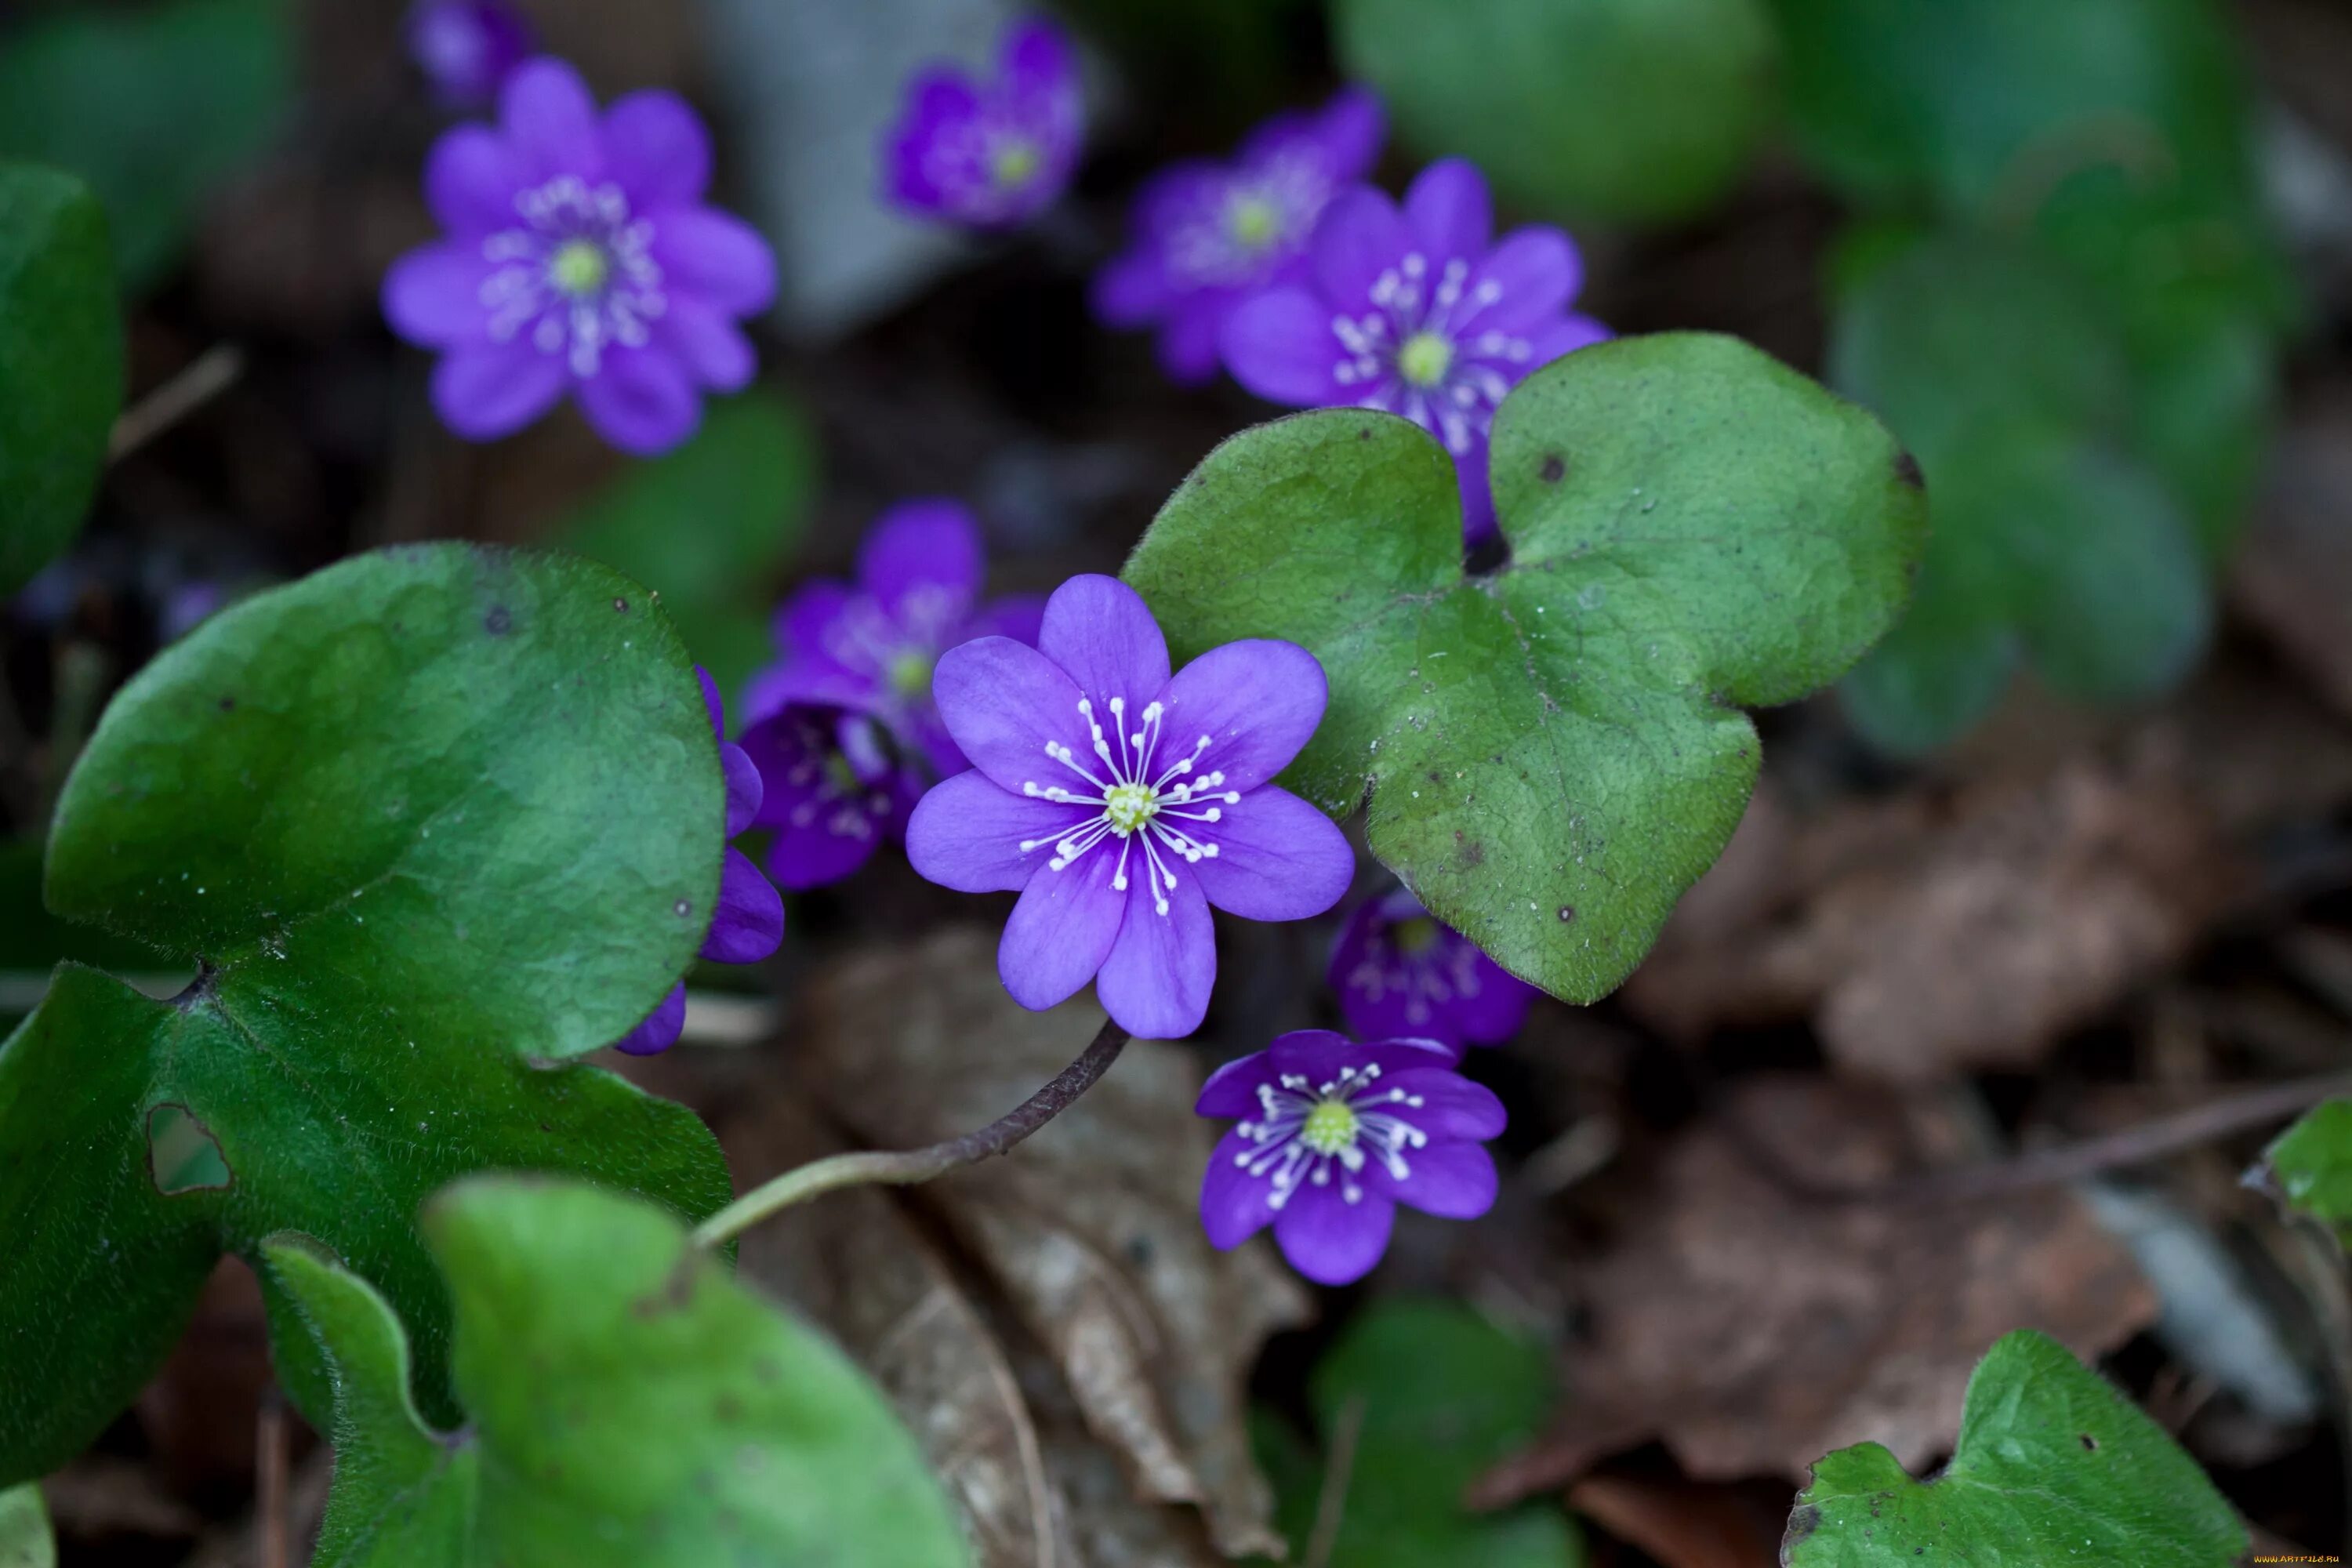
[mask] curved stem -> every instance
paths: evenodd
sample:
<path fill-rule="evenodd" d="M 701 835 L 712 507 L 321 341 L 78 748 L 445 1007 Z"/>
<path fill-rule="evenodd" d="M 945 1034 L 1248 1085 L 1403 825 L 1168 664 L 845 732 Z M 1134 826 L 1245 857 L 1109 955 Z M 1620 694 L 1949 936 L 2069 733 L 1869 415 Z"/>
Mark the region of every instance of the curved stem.
<path fill-rule="evenodd" d="M 1129 1038 L 1127 1031 L 1108 1020 L 1079 1057 L 1053 1079 L 1006 1115 L 970 1133 L 920 1149 L 903 1151 L 866 1151 L 830 1156 L 788 1171 L 743 1194 L 697 1228 L 694 1241 L 704 1248 L 719 1247 L 786 1206 L 835 1189 L 860 1184 L 916 1184 L 992 1156 L 1004 1154 L 1065 1110 L 1098 1080 L 1118 1057 Z"/>

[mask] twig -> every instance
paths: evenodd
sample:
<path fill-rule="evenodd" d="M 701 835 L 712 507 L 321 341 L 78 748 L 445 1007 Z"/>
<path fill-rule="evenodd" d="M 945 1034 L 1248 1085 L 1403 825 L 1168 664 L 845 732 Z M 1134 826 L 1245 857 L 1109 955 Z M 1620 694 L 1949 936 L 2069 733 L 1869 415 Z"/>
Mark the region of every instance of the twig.
<path fill-rule="evenodd" d="M 1790 1169 L 1750 1138 L 1740 1139 L 1746 1153 L 1773 1183 L 1802 1201 L 1818 1204 L 1916 1206 L 1968 1202 L 2081 1180 L 2105 1172 L 2143 1164 L 2242 1131 L 2285 1120 L 2326 1100 L 2352 1094 L 2352 1072 L 2340 1071 L 2252 1089 L 2119 1131 L 2005 1159 L 1931 1172 L 1859 1187 L 1821 1183 Z"/>
<path fill-rule="evenodd" d="M 234 343 L 216 344 L 120 415 L 110 434 L 108 461 L 117 462 L 183 420 L 233 384 L 242 374 L 246 363 L 242 350 Z"/>
<path fill-rule="evenodd" d="M 694 1240 L 705 1248 L 720 1246 L 767 1217 L 793 1204 L 841 1187 L 862 1184 L 916 1184 L 992 1156 L 1003 1154 L 1045 1126 L 1093 1086 L 1117 1059 L 1129 1039 L 1127 1031 L 1107 1021 L 1082 1054 L 1052 1080 L 1004 1117 L 971 1132 L 921 1149 L 894 1152 L 868 1151 L 830 1156 L 788 1171 L 748 1193 L 704 1223 L 695 1233 Z"/>
<path fill-rule="evenodd" d="M 1330 1447 L 1318 1498 L 1316 1515 L 1302 1562 L 1302 1568 L 1328 1568 L 1345 1515 L 1346 1500 L 1366 1409 L 1365 1398 L 1357 1394 L 1344 1405 L 1330 1433 Z"/>
<path fill-rule="evenodd" d="M 276 1387 L 266 1391 L 259 1411 L 257 1436 L 257 1492 L 255 1504 L 259 1568 L 289 1568 L 289 1434 L 284 1402 Z"/>

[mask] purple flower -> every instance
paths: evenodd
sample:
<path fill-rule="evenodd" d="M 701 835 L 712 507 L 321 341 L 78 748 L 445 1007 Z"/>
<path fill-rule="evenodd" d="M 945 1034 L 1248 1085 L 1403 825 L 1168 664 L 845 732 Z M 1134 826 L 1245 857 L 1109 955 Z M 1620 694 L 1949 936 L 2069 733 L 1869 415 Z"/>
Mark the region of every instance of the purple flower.
<path fill-rule="evenodd" d="M 742 740 L 766 784 L 766 795 L 752 823 L 775 833 L 765 861 L 771 876 L 784 888 L 799 890 L 842 879 L 858 868 L 883 842 L 902 837 L 907 816 L 923 786 L 915 769 L 898 761 L 877 721 L 864 714 L 812 703 L 788 703 L 752 723 Z"/>
<path fill-rule="evenodd" d="M 1366 1038 L 1426 1037 L 1459 1052 L 1467 1044 L 1497 1045 L 1517 1033 L 1537 990 L 1502 969 L 1467 939 L 1431 916 L 1409 889 L 1400 888 L 1358 906 L 1335 943 L 1327 974 L 1349 1028 Z"/>
<path fill-rule="evenodd" d="M 698 955 L 712 962 L 739 964 L 755 963 L 772 954 L 781 944 L 785 917 L 781 897 L 752 862 L 731 844 L 726 847 L 718 901 Z M 697 667 L 717 743 L 726 787 L 725 835 L 730 840 L 748 828 L 761 812 L 764 792 L 761 771 L 742 748 L 725 740 L 724 709 L 717 687 L 708 672 Z M 682 981 L 647 1018 L 615 1044 L 616 1048 L 630 1055 L 653 1055 L 667 1049 L 677 1040 L 685 1013 L 685 987 Z"/>
<path fill-rule="evenodd" d="M 394 329 L 411 342 L 443 352 L 431 386 L 436 405 L 452 430 L 472 440 L 498 438 L 530 424 L 571 391 L 597 431 L 622 450 L 648 455 L 678 445 L 698 426 L 702 390 L 736 391 L 751 379 L 755 353 L 734 320 L 765 308 L 774 290 L 774 262 L 766 242 L 739 219 L 700 205 L 711 163 L 709 139 L 696 114 L 675 94 L 647 90 L 621 98 L 602 114 L 571 66 L 543 58 L 517 68 L 500 90 L 500 126 L 458 126 L 438 141 L 425 166 L 426 199 L 448 237 L 403 257 L 385 277 L 382 304 Z"/>
<path fill-rule="evenodd" d="M 1368 1273 L 1387 1247 L 1398 1202 L 1444 1218 L 1475 1218 L 1490 1208 L 1498 1188 L 1496 1166 L 1482 1142 L 1504 1131 L 1507 1112 L 1493 1092 L 1458 1075 L 1454 1053 L 1430 1040 L 1393 1039 L 1361 1046 L 1330 1031 L 1307 1030 L 1279 1036 L 1268 1049 L 1229 1063 L 1210 1077 L 1194 1107 L 1202 1117 L 1243 1119 L 1218 1142 L 1204 1175 L 1200 1203 L 1203 1227 L 1214 1247 L 1231 1249 L 1270 1223 L 1284 1255 L 1302 1275 L 1326 1285 L 1348 1284 Z"/>
<path fill-rule="evenodd" d="M 410 9 L 405 30 L 409 53 L 439 98 L 446 103 L 469 107 L 492 100 L 508 76 L 535 51 L 535 37 L 530 26 L 511 6 L 499 0 L 420 0 Z"/>
<path fill-rule="evenodd" d="M 908 857 L 925 878 L 963 892 L 1020 890 L 1000 947 L 1000 974 L 1013 999 L 1032 1010 L 1054 1006 L 1097 977 L 1099 1000 L 1114 1020 L 1137 1037 L 1171 1038 L 1190 1034 L 1202 1020 L 1216 970 L 1211 904 L 1255 921 L 1301 920 L 1332 907 L 1352 877 L 1352 854 L 1339 829 L 1315 807 L 1269 782 L 1309 740 L 1325 709 L 1328 683 L 1315 657 L 1288 641 L 1246 639 L 1207 651 L 1171 677 L 1165 640 L 1140 596 L 1111 577 L 1083 574 L 1067 581 L 1046 603 L 1036 647 L 998 636 L 962 644 L 940 659 L 934 686 L 944 722 L 975 767 L 930 789 L 908 826 Z"/>
<path fill-rule="evenodd" d="M 972 638 L 993 634 L 1034 645 L 1043 605 L 1032 596 L 1016 596 L 979 605 L 985 567 L 981 532 L 970 511 L 953 500 L 931 500 L 905 502 L 877 520 L 860 548 L 856 585 L 824 579 L 804 585 L 778 613 L 774 626 L 782 660 L 752 678 L 747 702 L 755 720 L 788 703 L 823 704 L 871 714 L 944 776 L 970 766 L 939 714 L 932 694 L 933 671 L 943 650 Z"/>
<path fill-rule="evenodd" d="M 1338 94 L 1320 111 L 1278 115 L 1254 131 L 1230 165 L 1198 160 L 1175 163 L 1148 181 L 1137 198 L 1131 219 L 1133 246 L 1097 274 L 1092 292 L 1093 310 L 1105 324 L 1121 329 L 1159 325 L 1160 362 L 1171 379 L 1189 385 L 1206 382 L 1217 370 L 1220 334 L 1226 318 L 1251 294 L 1273 285 L 1307 281 L 1307 244 L 1321 213 L 1336 193 L 1370 171 L 1386 129 L 1379 102 L 1370 91 L 1352 88 Z"/>
<path fill-rule="evenodd" d="M 1493 242 L 1490 200 L 1484 177 L 1466 161 L 1448 160 L 1431 165 L 1412 183 L 1402 211 L 1377 189 L 1359 185 L 1332 200 L 1311 240 L 1311 279 L 1265 291 L 1243 304 L 1224 323 L 1222 342 L 1226 363 L 1247 388 L 1270 401 L 1299 406 L 1356 405 L 1402 414 L 1436 435 L 1457 463 L 1468 542 L 1475 543 L 1495 531 L 1486 467 L 1487 435 L 1496 407 L 1511 388 L 1541 364 L 1612 335 L 1600 322 L 1565 310 L 1582 279 L 1580 256 L 1564 232 L 1549 226 L 1526 226 Z"/>
<path fill-rule="evenodd" d="M 1061 194 L 1076 165 L 1084 136 L 1083 104 L 1074 52 L 1058 27 L 1034 17 L 1013 25 L 1000 45 L 996 81 L 982 84 L 955 65 L 935 65 L 917 73 L 908 82 L 901 116 L 886 132 L 882 149 L 884 195 L 904 210 L 982 230 L 1012 226 L 1035 215 Z"/>

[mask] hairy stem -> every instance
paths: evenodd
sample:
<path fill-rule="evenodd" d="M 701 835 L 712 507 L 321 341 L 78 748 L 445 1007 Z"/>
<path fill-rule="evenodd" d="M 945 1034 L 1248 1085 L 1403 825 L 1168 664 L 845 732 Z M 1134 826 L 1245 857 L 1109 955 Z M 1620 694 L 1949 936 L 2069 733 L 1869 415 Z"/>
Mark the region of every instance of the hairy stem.
<path fill-rule="evenodd" d="M 1006 1116 L 960 1137 L 916 1150 L 856 1152 L 827 1157 L 788 1171 L 743 1194 L 697 1229 L 693 1239 L 703 1247 L 719 1247 L 771 1215 L 798 1202 L 843 1187 L 866 1184 L 915 1185 L 1011 1150 L 1069 1107 L 1104 1075 L 1129 1042 L 1128 1032 L 1108 1020 L 1076 1059 Z"/>

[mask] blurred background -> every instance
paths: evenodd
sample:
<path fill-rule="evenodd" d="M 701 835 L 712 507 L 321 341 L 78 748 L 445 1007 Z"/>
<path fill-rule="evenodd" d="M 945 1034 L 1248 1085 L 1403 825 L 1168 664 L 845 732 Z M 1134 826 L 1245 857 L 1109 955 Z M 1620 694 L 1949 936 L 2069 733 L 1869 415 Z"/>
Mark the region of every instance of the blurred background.
<path fill-rule="evenodd" d="M 1563 223 L 1584 251 L 1582 309 L 1621 331 L 1729 331 L 1876 407 L 1921 459 L 1937 527 L 1911 617 L 1841 691 L 1764 716 L 1765 778 L 1740 833 L 1624 991 L 1592 1009 L 1539 1002 L 1517 1042 L 1472 1064 L 1512 1107 L 1502 1202 L 1472 1226 L 1405 1223 L 1378 1274 L 1318 1301 L 1255 1251 L 1217 1258 L 1197 1236 L 1192 1082 L 1207 1065 L 1336 1014 L 1317 977 L 1337 922 L 1227 926 L 1209 1027 L 1187 1046 L 1146 1047 L 1024 1159 L 932 1193 L 829 1198 L 747 1244 L 743 1267 L 827 1324 L 898 1399 L 999 1563 L 1207 1564 L 1279 1545 L 1327 1564 L 1769 1564 L 1804 1467 L 1831 1447 L 1874 1438 L 1917 1471 L 1949 1451 L 1968 1369 L 2001 1331 L 2039 1326 L 2100 1363 L 2205 1465 L 2269 1550 L 2345 1551 L 2352 1461 L 2352 1289 L 2340 1251 L 2238 1181 L 2276 1122 L 2257 1118 L 2147 1164 L 2105 1138 L 2275 1082 L 2352 1070 L 2352 7 L 2320 0 L 1072 0 L 1061 13 L 1086 50 L 1091 133 L 1072 195 L 1023 234 L 978 243 L 912 222 L 877 199 L 874 148 L 918 65 L 984 58 L 1013 10 L 979 0 L 526 0 L 520 9 L 600 93 L 675 87 L 713 122 L 720 198 L 771 237 L 782 278 L 753 391 L 713 405 L 695 442 L 651 463 L 614 454 L 569 409 L 488 447 L 450 436 L 426 403 L 427 355 L 395 342 L 376 305 L 386 265 L 432 235 L 417 170 L 452 113 L 426 93 L 404 47 L 402 0 L 0 4 L 0 151 L 79 172 L 108 202 L 128 301 L 129 407 L 97 509 L 78 544 L 0 611 L 0 1018 L 28 1010 L 60 956 L 152 972 L 154 957 L 49 921 L 37 890 L 48 806 L 110 692 L 163 646 L 235 597 L 378 544 L 448 536 L 583 549 L 652 584 L 729 692 L 771 655 L 769 613 L 795 582 L 847 570 L 866 521 L 907 496 L 959 496 L 982 519 L 995 594 L 1115 570 L 1161 500 L 1219 438 L 1277 412 L 1232 385 L 1171 386 L 1145 336 L 1105 331 L 1087 305 L 1139 181 L 1173 157 L 1224 155 L 1255 121 L 1364 81 L 1390 112 L 1384 185 L 1447 153 L 1478 161 L 1507 220 Z M 848 883 L 796 898 L 784 952 L 758 976 L 707 975 L 683 1049 L 625 1071 L 712 1118 L 744 1184 L 844 1142 L 909 1143 L 977 1126 L 1076 1053 L 1085 1008 L 1024 1015 L 995 986 L 991 924 L 885 854 Z M 68 1564 L 251 1563 L 257 1455 L 287 1458 L 294 1519 L 323 1497 L 324 1456 L 273 1404 L 256 1288 L 226 1263 L 174 1362 L 100 1445 L 47 1489 Z M 1439 1526 L 1406 1514 L 1471 1484 L 1501 1514 Z M 1948 1165 L 2009 1172 L 1959 1199 L 1906 1184 Z M 1318 1529 L 1342 1447 L 1358 1505 Z M 2087 1144 L 2092 1175 L 2049 1158 Z"/>

